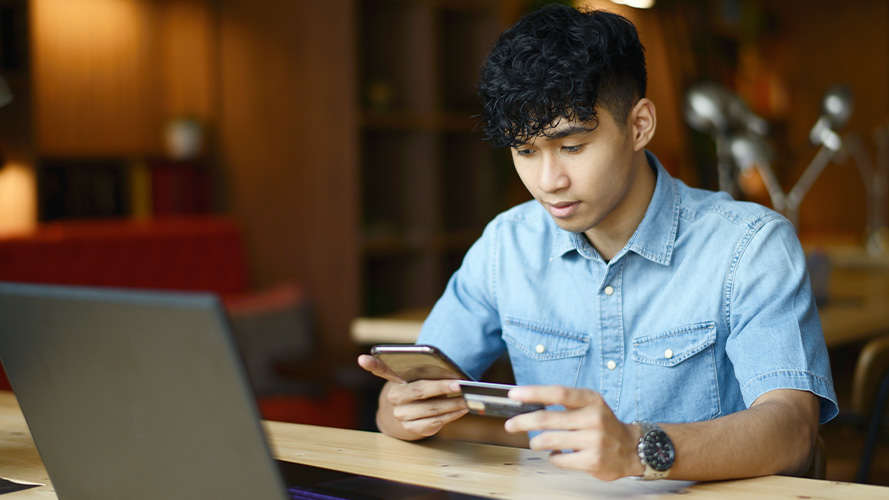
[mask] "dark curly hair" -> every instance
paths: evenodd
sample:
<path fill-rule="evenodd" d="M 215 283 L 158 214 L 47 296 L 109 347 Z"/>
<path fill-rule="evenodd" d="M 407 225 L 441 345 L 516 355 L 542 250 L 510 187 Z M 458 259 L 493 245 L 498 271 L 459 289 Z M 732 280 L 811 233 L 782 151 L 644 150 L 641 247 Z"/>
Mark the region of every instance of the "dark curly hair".
<path fill-rule="evenodd" d="M 629 113 L 637 100 L 645 96 L 647 80 L 643 47 L 633 24 L 623 16 L 603 11 L 582 11 L 563 5 L 553 4 L 524 16 L 519 22 L 501 34 L 482 67 L 478 90 L 483 107 L 482 115 L 485 137 L 494 147 L 517 146 L 541 134 L 561 119 L 598 122 L 596 104 L 610 112 L 619 126 L 623 128 Z"/>

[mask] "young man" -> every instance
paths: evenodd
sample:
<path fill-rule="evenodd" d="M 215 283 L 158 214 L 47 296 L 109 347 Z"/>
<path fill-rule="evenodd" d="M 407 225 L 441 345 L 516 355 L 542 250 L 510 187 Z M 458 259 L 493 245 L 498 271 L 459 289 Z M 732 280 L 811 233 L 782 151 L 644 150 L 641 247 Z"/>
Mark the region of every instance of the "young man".
<path fill-rule="evenodd" d="M 644 150 L 656 130 L 655 106 L 647 97 L 644 52 L 632 23 L 614 14 L 552 6 L 532 13 L 501 35 L 483 67 L 480 86 L 487 138 L 495 145 L 511 147 L 516 171 L 535 199 L 497 216 L 469 252 L 425 323 L 417 343 L 437 345 L 473 376 L 478 376 L 506 349 L 520 387 L 509 393 L 515 399 L 555 406 L 551 409 L 517 416 L 505 422 L 507 432 L 530 432 L 532 449 L 552 450 L 551 461 L 559 467 L 582 470 L 605 481 L 626 476 L 709 480 L 806 471 L 819 425 L 836 415 L 837 407 L 826 349 L 810 286 L 804 256 L 792 226 L 778 214 L 758 205 L 733 201 L 727 194 L 693 189 L 670 177 L 654 156 Z M 406 384 L 373 357 L 361 356 L 359 365 L 388 381 L 381 394 L 377 422 L 383 433 L 409 440 L 430 436 L 468 411 L 461 398 L 444 397 L 460 389 L 454 382 L 423 380 Z"/>

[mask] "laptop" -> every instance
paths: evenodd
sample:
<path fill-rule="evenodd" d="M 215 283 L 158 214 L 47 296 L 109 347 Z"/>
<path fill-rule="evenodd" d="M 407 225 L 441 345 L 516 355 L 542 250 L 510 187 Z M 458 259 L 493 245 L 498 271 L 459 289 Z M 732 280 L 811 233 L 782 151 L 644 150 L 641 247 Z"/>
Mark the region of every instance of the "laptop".
<path fill-rule="evenodd" d="M 211 499 L 215 500 L 274 499 L 476 499 L 480 497 L 415 486 L 306 465 L 274 460 L 262 428 L 250 385 L 220 300 L 213 294 L 11 283 L 0 283 L 0 357 L 58 497 L 73 500 L 129 499 Z"/>

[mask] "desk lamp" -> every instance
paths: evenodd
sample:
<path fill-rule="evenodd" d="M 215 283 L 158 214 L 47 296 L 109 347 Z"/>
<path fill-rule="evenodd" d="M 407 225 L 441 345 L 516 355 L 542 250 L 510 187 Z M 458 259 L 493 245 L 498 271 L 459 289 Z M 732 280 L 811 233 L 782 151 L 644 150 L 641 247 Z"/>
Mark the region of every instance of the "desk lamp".
<path fill-rule="evenodd" d="M 846 124 L 851 114 L 852 108 L 852 93 L 848 87 L 840 85 L 829 88 L 822 100 L 822 113 L 809 133 L 809 139 L 812 144 L 821 147 L 807 167 L 797 182 L 787 195 L 785 202 L 786 215 L 794 225 L 798 227 L 799 207 L 804 197 L 828 163 L 834 159 L 843 147 L 843 141 L 836 131 Z"/>
<path fill-rule="evenodd" d="M 684 107 L 684 114 L 686 121 L 694 130 L 711 135 L 714 139 L 716 147 L 718 179 L 720 190 L 732 192 L 732 170 L 729 154 L 725 146 L 727 141 L 729 130 L 728 118 L 726 112 L 728 97 L 728 92 L 720 85 L 710 82 L 703 82 L 692 87 L 687 91 Z"/>
<path fill-rule="evenodd" d="M 731 149 L 732 138 L 738 134 L 750 134 L 765 135 L 768 130 L 767 122 L 751 111 L 741 98 L 721 85 L 711 82 L 702 82 L 691 87 L 686 94 L 684 113 L 686 121 L 692 128 L 700 132 L 710 134 L 715 142 L 720 190 L 736 196 L 735 173 Z"/>
<path fill-rule="evenodd" d="M 771 166 L 772 153 L 763 136 L 749 132 L 733 136 L 730 140 L 729 147 L 734 162 L 738 169 L 745 173 L 753 167 L 757 170 L 765 186 L 774 209 L 782 213 L 785 209 L 785 194 Z"/>
<path fill-rule="evenodd" d="M 850 154 L 857 166 L 865 187 L 867 198 L 867 213 L 865 233 L 867 251 L 872 255 L 879 255 L 889 250 L 889 218 L 887 212 L 889 205 L 887 198 L 889 191 L 889 125 L 882 125 L 874 131 L 873 138 L 877 146 L 876 159 L 872 162 L 859 136 L 854 133 L 849 133 L 844 136 L 843 148 Z"/>
<path fill-rule="evenodd" d="M 775 210 L 784 213 L 793 225 L 798 227 L 799 209 L 801 201 L 828 163 L 834 159 L 843 147 L 844 143 L 836 131 L 848 121 L 852 108 L 852 93 L 846 86 L 835 86 L 828 90 L 822 100 L 822 112 L 809 134 L 810 143 L 822 146 L 791 190 L 785 194 L 776 177 L 770 163 L 771 154 L 762 134 L 747 133 L 731 137 L 729 149 L 733 161 L 741 171 L 756 167 L 763 180 Z"/>

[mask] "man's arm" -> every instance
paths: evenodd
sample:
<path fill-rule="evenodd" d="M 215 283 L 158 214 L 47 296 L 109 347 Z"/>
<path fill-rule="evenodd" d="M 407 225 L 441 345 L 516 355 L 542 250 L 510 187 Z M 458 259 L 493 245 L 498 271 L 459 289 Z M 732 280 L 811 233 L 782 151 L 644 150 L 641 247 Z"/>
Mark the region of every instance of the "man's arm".
<path fill-rule="evenodd" d="M 380 393 L 376 422 L 380 431 L 387 435 L 404 440 L 419 440 L 436 434 L 444 425 L 465 415 L 468 411 L 463 398 L 449 396 L 460 392 L 459 382 L 451 380 L 421 380 L 410 383 L 405 383 L 381 361 L 369 355 L 361 355 L 358 359 L 358 363 L 362 368 L 387 381 Z"/>
<path fill-rule="evenodd" d="M 817 396 L 808 392 L 793 390 L 775 390 L 762 395 L 746 410 L 705 422 L 661 425 L 674 443 L 677 456 L 668 478 L 701 481 L 760 476 L 774 474 L 800 474 L 809 467 L 818 427 L 819 405 Z M 529 386 L 511 390 L 510 397 L 520 400 L 564 405 L 567 411 L 542 411 L 518 416 L 506 422 L 508 432 L 548 431 L 535 436 L 530 443 L 532 450 L 572 450 L 552 452 L 551 461 L 560 467 L 585 471 L 599 479 L 611 480 L 626 476 L 640 476 L 644 469 L 635 449 L 642 432 L 638 425 L 620 423 L 599 395 L 593 391 L 555 386 Z"/>
<path fill-rule="evenodd" d="M 676 445 L 677 457 L 670 477 L 694 480 L 710 480 L 778 474 L 797 475 L 804 473 L 810 465 L 818 430 L 819 410 L 819 398 L 810 392 L 784 389 L 768 392 L 759 397 L 749 409 L 707 422 L 661 425 Z"/>

